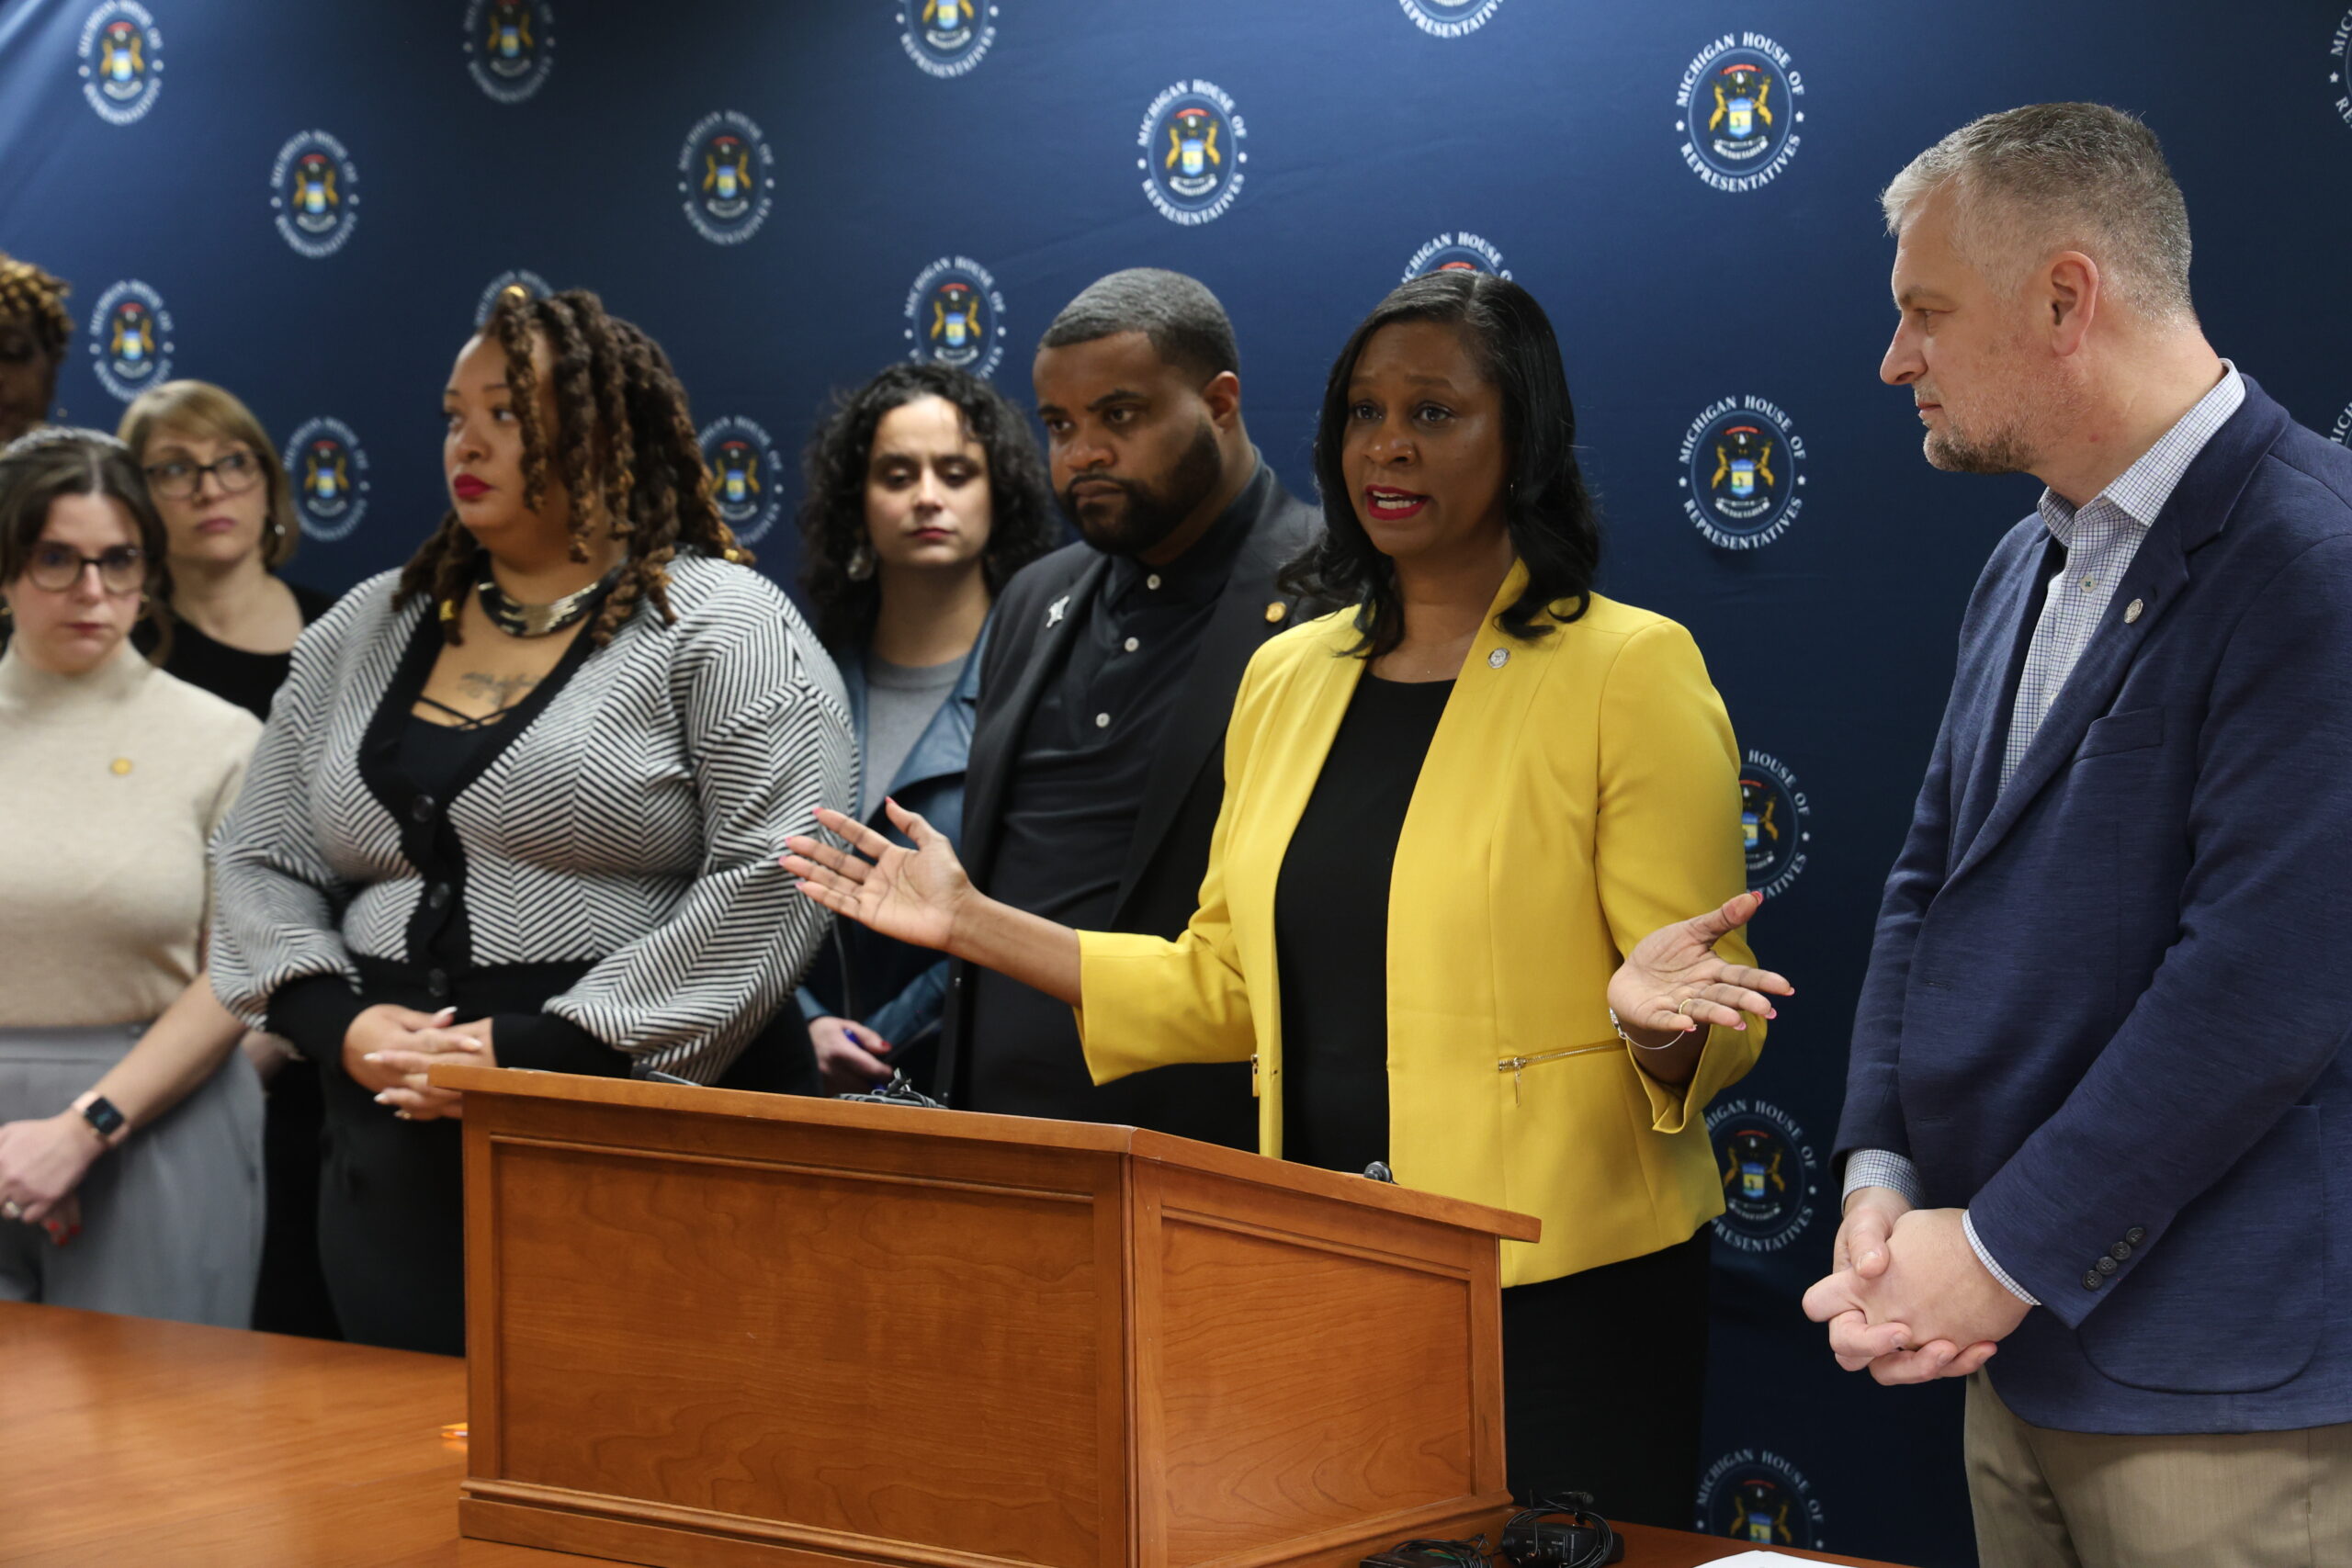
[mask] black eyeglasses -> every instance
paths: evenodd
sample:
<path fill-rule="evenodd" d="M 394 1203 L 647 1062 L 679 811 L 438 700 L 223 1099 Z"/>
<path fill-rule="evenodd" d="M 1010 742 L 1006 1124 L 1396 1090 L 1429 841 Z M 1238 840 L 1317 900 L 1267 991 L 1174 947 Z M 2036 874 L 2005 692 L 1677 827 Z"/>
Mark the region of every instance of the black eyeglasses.
<path fill-rule="evenodd" d="M 261 478 L 260 464 L 251 452 L 233 451 L 209 464 L 198 464 L 182 457 L 146 467 L 144 470 L 153 492 L 175 500 L 191 499 L 198 492 L 204 475 L 215 476 L 224 494 L 239 494 L 250 490 Z"/>
<path fill-rule="evenodd" d="M 119 595 L 138 592 L 146 582 L 146 556 L 138 546 L 114 546 L 96 556 L 86 556 L 72 547 L 51 542 L 40 542 L 32 550 L 26 575 L 37 588 L 52 592 L 67 591 L 77 585 L 86 567 L 96 567 L 103 588 Z"/>

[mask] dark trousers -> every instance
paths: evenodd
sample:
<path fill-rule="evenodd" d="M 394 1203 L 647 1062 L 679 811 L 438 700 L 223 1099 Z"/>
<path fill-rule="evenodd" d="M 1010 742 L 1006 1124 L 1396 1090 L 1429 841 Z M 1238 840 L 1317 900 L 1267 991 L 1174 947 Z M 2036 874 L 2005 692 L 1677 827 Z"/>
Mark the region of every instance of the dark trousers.
<path fill-rule="evenodd" d="M 1501 1292 L 1508 1480 L 1515 1498 L 1572 1490 L 1591 1493 L 1597 1511 L 1611 1520 L 1687 1529 L 1690 1526 L 1701 1461 L 1701 1422 L 1708 1325 L 1710 1228 L 1704 1226 L 1690 1240 L 1657 1252 Z"/>
<path fill-rule="evenodd" d="M 323 1101 L 318 1066 L 298 1057 L 280 1065 L 266 1086 L 263 1142 L 266 1229 L 252 1322 L 256 1330 L 333 1339 L 342 1338 L 320 1260 L 318 1214 L 322 1157 Z"/>
<path fill-rule="evenodd" d="M 364 1344 L 452 1355 L 465 1353 L 463 1190 L 460 1122 L 449 1120 L 401 1122 L 336 1065 L 322 1070 L 327 1130 L 318 1213 L 320 1257 L 337 1316 L 347 1338 Z M 430 998 L 419 969 L 363 960 L 360 964 L 366 999 L 426 1010 L 454 1004 L 460 1018 L 538 1010 L 547 998 L 569 988 L 583 966 L 535 965 L 478 971 L 458 976 L 447 1004 Z M 820 1092 L 815 1061 L 798 1010 L 787 1000 L 773 1024 L 753 1041 L 720 1080 L 721 1087 L 806 1094 Z"/>

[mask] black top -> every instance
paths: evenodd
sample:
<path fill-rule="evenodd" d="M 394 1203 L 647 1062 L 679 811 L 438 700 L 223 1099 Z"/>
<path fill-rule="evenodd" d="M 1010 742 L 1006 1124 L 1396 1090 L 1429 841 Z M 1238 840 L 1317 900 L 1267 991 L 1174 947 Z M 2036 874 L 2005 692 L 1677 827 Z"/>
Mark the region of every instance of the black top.
<path fill-rule="evenodd" d="M 399 739 L 395 765 L 413 791 L 412 798 L 449 802 L 478 772 L 477 763 L 494 756 L 508 736 L 501 728 L 517 704 L 479 719 L 420 694 L 413 706 L 437 709 L 449 723 L 412 713 Z M 420 915 L 428 918 L 412 925 L 412 940 L 419 944 L 413 956 L 422 963 L 461 967 L 469 964 L 471 938 L 462 890 L 462 866 L 447 878 L 436 877 L 426 888 Z"/>
<path fill-rule="evenodd" d="M 474 759 L 485 747 L 497 724 L 445 723 L 413 715 L 401 735 L 397 764 L 418 794 L 446 801 L 456 794 L 461 779 L 468 777 Z"/>
<path fill-rule="evenodd" d="M 1390 886 L 1395 853 L 1421 768 L 1453 684 L 1453 681 L 1405 683 L 1378 679 L 1363 674 L 1283 857 L 1275 891 L 1274 925 L 1282 1010 L 1283 1156 L 1299 1163 L 1354 1172 L 1387 1156 L 1389 1133 L 1385 970 Z"/>
<path fill-rule="evenodd" d="M 1076 929 L 1108 929 L 1163 729 L 1186 690 L 1187 677 L 1255 513 L 1244 494 L 1176 561 L 1157 569 L 1132 558 L 1111 560 L 1102 592 L 1093 596 L 1058 668 L 1049 671 L 1023 732 L 1006 790 L 989 892 L 1001 901 Z M 1085 1066 L 1069 1007 L 990 971 L 978 971 L 965 1109 L 1080 1120 L 1098 1119 L 1096 1092 Z"/>
<path fill-rule="evenodd" d="M 174 619 L 171 654 L 163 666 L 166 672 L 266 719 L 272 698 L 290 671 L 291 652 L 256 653 L 217 641 L 186 620 Z M 321 617 L 335 603 L 334 597 L 288 581 L 305 627 Z M 143 622 L 136 641 L 142 652 L 152 650 L 155 636 Z"/>

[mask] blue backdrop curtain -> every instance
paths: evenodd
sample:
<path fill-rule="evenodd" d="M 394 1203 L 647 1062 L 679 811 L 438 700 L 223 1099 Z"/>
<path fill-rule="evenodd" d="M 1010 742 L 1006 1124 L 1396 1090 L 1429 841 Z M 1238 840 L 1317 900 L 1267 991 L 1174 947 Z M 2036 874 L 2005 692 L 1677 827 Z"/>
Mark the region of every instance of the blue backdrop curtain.
<path fill-rule="evenodd" d="M 1871 919 L 1939 717 L 1964 595 L 1997 533 L 2031 506 L 2033 484 L 1930 472 L 1907 397 L 1874 380 L 1893 317 L 1875 192 L 1917 150 L 1974 115 L 2039 99 L 2095 98 L 2143 113 L 2164 138 L 2195 220 L 2197 296 L 2212 340 L 2309 424 L 2340 435 L 2352 383 L 2340 279 L 2352 128 L 2342 4 L 1980 0 L 1965 6 L 1553 0 L 698 0 L 687 5 L 480 0 L 331 6 L 207 0 L 0 0 L 0 246 L 71 279 L 77 331 L 61 388 L 62 417 L 111 428 L 127 396 L 167 374 L 219 380 L 253 404 L 303 480 L 305 544 L 292 575 L 334 591 L 402 561 L 443 513 L 436 402 L 450 360 L 498 284 L 592 288 L 663 342 L 681 369 L 731 513 L 778 581 L 791 581 L 797 447 L 828 394 L 910 353 L 974 363 L 1023 404 L 1035 335 L 1075 290 L 1109 269 L 1148 263 L 1199 276 L 1234 315 L 1250 430 L 1294 490 L 1307 491 L 1312 414 L 1330 356 L 1366 308 L 1409 272 L 1449 264 L 1507 270 L 1544 300 L 1564 341 L 1587 462 L 1609 520 L 1604 589 L 1691 626 L 1747 750 L 1745 801 L 1762 953 L 1801 984 L 1758 1071 L 1712 1114 L 1731 1211 L 1720 1224 L 1706 1464 L 1697 1529 L 1941 1565 L 1972 1562 L 1953 1388 L 1890 1392 L 1837 1372 L 1796 1299 L 1825 1265 L 1837 1205 L 1824 1173 Z M 1591 1346 L 1594 1356 L 1690 1354 L 1664 1344 Z"/>

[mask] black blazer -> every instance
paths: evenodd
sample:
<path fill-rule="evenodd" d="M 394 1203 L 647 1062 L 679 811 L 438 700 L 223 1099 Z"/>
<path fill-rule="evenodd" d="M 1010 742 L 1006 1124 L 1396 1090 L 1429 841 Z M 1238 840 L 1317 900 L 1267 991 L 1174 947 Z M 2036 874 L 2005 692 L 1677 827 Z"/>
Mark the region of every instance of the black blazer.
<path fill-rule="evenodd" d="M 1241 498 L 1256 511 L 1178 700 L 1158 740 L 1152 782 L 1141 807 L 1122 876 L 1111 929 L 1176 938 L 1194 912 L 1223 795 L 1223 740 L 1241 676 L 1258 647 L 1301 618 L 1296 599 L 1277 590 L 1274 577 L 1321 528 L 1320 512 L 1291 496 L 1263 459 Z M 1081 543 L 1068 546 L 1025 568 L 1007 585 L 993 610 L 967 773 L 961 857 L 977 887 L 989 888 L 1009 780 L 1040 693 L 1108 578 L 1109 558 Z M 1248 1063 L 1174 1066 L 1144 1074 L 1149 1103 L 1137 1114 L 1132 1089 L 1121 1094 L 1122 1120 L 1243 1149 L 1258 1146 Z M 968 1100 L 961 1077 L 974 992 L 968 963 L 956 963 L 943 1025 L 937 1092 L 955 1105 Z M 1049 606 L 1067 594 L 1069 603 L 1049 626 Z"/>

